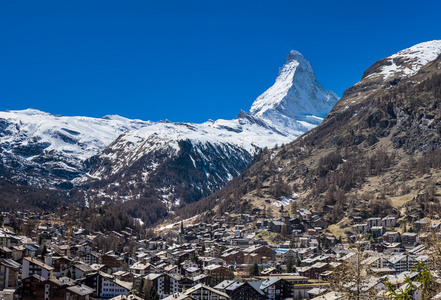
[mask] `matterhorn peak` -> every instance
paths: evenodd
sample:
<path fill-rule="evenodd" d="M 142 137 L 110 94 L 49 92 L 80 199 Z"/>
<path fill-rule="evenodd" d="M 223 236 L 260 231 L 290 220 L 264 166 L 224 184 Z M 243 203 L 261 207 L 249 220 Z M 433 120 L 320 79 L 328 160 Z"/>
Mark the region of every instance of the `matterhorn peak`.
<path fill-rule="evenodd" d="M 310 63 L 304 57 L 300 52 L 295 50 L 291 50 L 288 54 L 286 60 L 286 64 L 290 64 L 289 63 L 294 61 L 308 65 L 311 67 Z"/>
<path fill-rule="evenodd" d="M 280 69 L 274 85 L 257 98 L 250 109 L 250 114 L 263 119 L 276 127 L 284 128 L 291 133 L 298 136 L 303 133 L 321 123 L 322 119 L 332 108 L 339 99 L 337 95 L 331 91 L 325 90 L 322 85 L 317 82 L 314 72 L 310 63 L 300 52 L 293 50 L 288 53 L 285 65 Z"/>

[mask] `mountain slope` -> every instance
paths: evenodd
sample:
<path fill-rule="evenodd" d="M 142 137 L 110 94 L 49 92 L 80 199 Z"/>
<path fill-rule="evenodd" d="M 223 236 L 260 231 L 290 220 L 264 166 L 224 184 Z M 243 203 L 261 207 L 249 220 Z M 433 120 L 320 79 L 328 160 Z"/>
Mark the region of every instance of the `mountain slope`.
<path fill-rule="evenodd" d="M 309 207 L 318 211 L 325 220 L 334 223 L 346 215 L 383 215 L 391 213 L 403 213 L 435 216 L 440 207 L 437 195 L 437 181 L 441 179 L 440 165 L 441 155 L 441 58 L 436 56 L 441 53 L 440 41 L 434 41 L 417 45 L 376 63 L 365 74 L 360 82 L 346 91 L 341 99 L 321 124 L 293 142 L 277 149 L 261 152 L 253 164 L 237 179 L 218 192 L 180 211 L 181 216 L 186 217 L 209 210 L 207 215 L 222 214 L 226 211 L 233 213 L 255 213 L 264 211 L 278 213 L 276 206 L 281 197 L 291 198 L 294 192 L 299 197 L 295 201 L 297 207 Z M 398 57 L 396 73 L 391 71 L 390 60 Z M 431 57 L 431 61 L 423 61 L 423 57 Z M 216 209 L 210 209 L 217 203 Z M 414 62 L 428 62 L 419 64 Z"/>
<path fill-rule="evenodd" d="M 91 156 L 96 154 L 118 137 L 123 132 L 140 128 L 152 123 L 138 120 L 132 120 L 116 116 L 107 116 L 100 119 L 85 117 L 70 117 L 54 115 L 32 109 L 20 111 L 12 111 L 0 112 L 0 154 L 2 169 L 1 177 L 34 186 L 49 187 L 59 184 L 65 185 L 72 179 L 82 175 L 83 171 L 83 161 Z"/>
<path fill-rule="evenodd" d="M 441 51 L 441 40 L 435 40 L 418 44 L 378 61 L 365 71 L 360 81 L 345 91 L 343 97 L 344 99 L 336 104 L 333 110 L 336 111 L 355 104 L 366 98 L 379 89 L 389 88 L 397 84 L 403 79 L 407 78 L 417 73 L 423 66 L 437 58 Z"/>

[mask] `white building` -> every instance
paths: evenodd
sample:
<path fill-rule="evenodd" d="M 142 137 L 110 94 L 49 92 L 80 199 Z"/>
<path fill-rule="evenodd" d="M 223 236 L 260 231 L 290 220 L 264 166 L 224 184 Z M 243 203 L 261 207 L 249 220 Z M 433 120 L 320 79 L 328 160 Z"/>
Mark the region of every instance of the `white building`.
<path fill-rule="evenodd" d="M 41 261 L 31 257 L 26 257 L 23 259 L 22 266 L 22 278 L 26 278 L 34 274 L 40 275 L 46 279 L 50 279 L 54 277 L 53 276 L 54 268 L 46 264 Z"/>

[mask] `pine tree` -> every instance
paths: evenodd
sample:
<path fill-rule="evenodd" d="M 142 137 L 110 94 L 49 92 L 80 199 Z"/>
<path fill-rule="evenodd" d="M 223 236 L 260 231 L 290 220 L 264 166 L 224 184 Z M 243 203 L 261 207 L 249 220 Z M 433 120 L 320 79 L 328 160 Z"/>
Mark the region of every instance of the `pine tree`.
<path fill-rule="evenodd" d="M 258 276 L 259 274 L 259 268 L 257 263 L 255 263 L 251 266 L 250 271 L 250 276 Z"/>
<path fill-rule="evenodd" d="M 154 287 L 152 282 L 151 280 L 147 278 L 144 282 L 144 285 L 142 291 L 142 297 L 145 299 L 149 300 L 151 296 L 151 292 Z"/>
<path fill-rule="evenodd" d="M 46 245 L 44 245 L 41 253 L 41 256 L 44 260 L 44 257 L 48 252 Z"/>
<path fill-rule="evenodd" d="M 156 286 L 152 286 L 150 290 L 150 291 L 149 295 L 147 299 L 150 300 L 159 300 L 159 296 L 155 287 Z"/>
<path fill-rule="evenodd" d="M 323 248 L 325 249 L 329 249 L 328 241 L 329 240 L 325 239 L 323 244 Z"/>
<path fill-rule="evenodd" d="M 293 262 L 292 258 L 289 258 L 287 262 L 287 264 L 286 269 L 287 273 L 292 273 L 293 269 Z"/>
<path fill-rule="evenodd" d="M 144 287 L 144 278 L 141 278 L 140 282 L 137 288 L 137 295 L 140 296 L 142 295 Z"/>
<path fill-rule="evenodd" d="M 230 270 L 229 275 L 229 280 L 234 280 L 235 276 L 234 271 L 232 270 Z"/>

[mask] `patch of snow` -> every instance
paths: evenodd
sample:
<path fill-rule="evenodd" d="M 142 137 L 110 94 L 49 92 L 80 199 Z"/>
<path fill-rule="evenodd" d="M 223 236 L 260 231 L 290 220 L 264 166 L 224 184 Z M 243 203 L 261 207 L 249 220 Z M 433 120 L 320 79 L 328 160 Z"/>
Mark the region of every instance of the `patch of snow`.
<path fill-rule="evenodd" d="M 164 226 L 160 227 L 158 230 L 158 231 L 162 231 L 167 229 L 171 229 L 175 226 L 181 223 L 181 222 L 180 220 L 179 222 L 177 222 Z M 190 218 L 183 220 L 184 223 L 194 219 L 198 217 L 200 215 L 195 215 L 197 216 L 194 216 Z"/>
<path fill-rule="evenodd" d="M 386 58 L 389 64 L 382 67 L 381 71 L 376 73 L 371 74 L 367 77 L 382 76 L 384 81 L 395 76 L 398 72 L 400 76 L 409 77 L 415 74 L 424 66 L 438 57 L 441 53 L 441 40 L 430 41 L 421 43 L 400 51 Z"/>
<path fill-rule="evenodd" d="M 289 198 L 287 197 L 282 196 L 280 200 L 276 201 L 271 203 L 271 205 L 278 207 L 281 207 L 283 204 L 283 206 L 286 207 L 288 206 L 298 198 L 298 194 L 294 193 Z"/>

